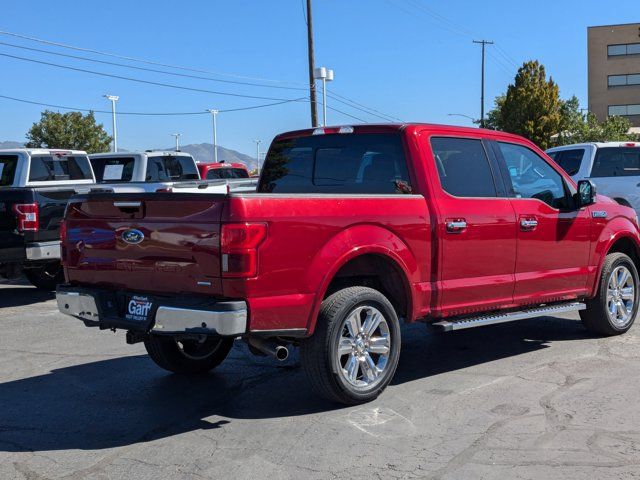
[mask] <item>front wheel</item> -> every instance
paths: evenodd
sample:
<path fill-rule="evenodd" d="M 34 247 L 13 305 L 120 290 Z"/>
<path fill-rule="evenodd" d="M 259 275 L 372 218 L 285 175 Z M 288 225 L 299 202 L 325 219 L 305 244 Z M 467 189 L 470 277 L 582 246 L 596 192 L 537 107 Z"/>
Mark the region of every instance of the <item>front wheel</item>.
<path fill-rule="evenodd" d="M 223 362 L 232 348 L 234 339 L 225 337 L 204 337 L 200 339 L 178 339 L 171 336 L 151 335 L 143 342 L 150 357 L 157 365 L 166 370 L 180 374 L 200 374 L 205 373 L 213 369 Z"/>
<path fill-rule="evenodd" d="M 587 301 L 587 309 L 580 311 L 580 316 L 585 327 L 591 332 L 603 335 L 618 335 L 624 333 L 630 329 L 634 322 L 638 309 L 639 278 L 637 270 L 632 260 L 626 255 L 622 253 L 610 253 L 605 259 L 599 283 L 598 293 L 596 297 Z"/>
<path fill-rule="evenodd" d="M 24 275 L 32 285 L 41 290 L 51 291 L 55 290 L 57 285 L 64 282 L 64 273 L 61 264 L 58 262 L 51 262 L 36 268 L 29 268 L 24 270 Z"/>
<path fill-rule="evenodd" d="M 393 378 L 399 359 L 401 339 L 399 320 L 393 307 L 386 297 L 374 289 L 363 287 L 349 287 L 334 293 L 323 301 L 314 334 L 301 344 L 301 359 L 306 375 L 312 386 L 319 394 L 330 400 L 349 405 L 364 403 L 373 400 L 383 391 Z"/>

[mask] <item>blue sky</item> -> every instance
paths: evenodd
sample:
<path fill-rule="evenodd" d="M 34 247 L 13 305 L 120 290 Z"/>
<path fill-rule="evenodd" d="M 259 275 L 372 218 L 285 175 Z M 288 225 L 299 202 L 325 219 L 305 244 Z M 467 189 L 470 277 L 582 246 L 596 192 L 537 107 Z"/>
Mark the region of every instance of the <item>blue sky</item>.
<path fill-rule="evenodd" d="M 487 109 L 513 78 L 519 64 L 528 59 L 539 59 L 559 84 L 563 98 L 575 94 L 586 107 L 586 26 L 640 21 L 637 0 L 618 0 L 613 8 L 602 8 L 602 1 L 588 0 L 520 2 L 501 0 L 479 1 L 407 0 L 314 0 L 314 19 L 317 65 L 326 65 L 336 72 L 330 91 L 402 120 L 470 125 L 469 119 L 448 116 L 449 112 L 479 117 L 479 88 L 480 48 L 471 39 L 484 38 L 496 41 L 487 59 Z M 268 78 L 291 83 L 267 83 L 280 86 L 303 87 L 307 78 L 306 31 L 301 0 L 120 1 L 92 2 L 30 0 L 4 4 L 0 30 L 111 53 L 237 76 L 209 76 L 225 80 L 256 81 L 240 77 Z M 210 108 L 229 109 L 269 103 L 273 100 L 241 98 L 173 89 L 71 71 L 0 56 L 3 73 L 0 94 L 41 102 L 82 108 L 109 109 L 103 93 L 119 94 L 118 110 L 131 112 L 196 112 Z M 219 114 L 219 144 L 255 156 L 254 139 L 261 139 L 265 147 L 277 132 L 309 127 L 309 105 L 299 101 L 268 108 Z M 211 142 L 211 116 L 140 117 L 118 116 L 119 145 L 130 150 L 172 146 L 171 133 L 182 132 L 182 143 Z M 269 98 L 299 98 L 305 91 L 245 86 L 164 75 L 93 63 L 0 45 L 0 53 L 119 75 L 189 87 Z M 0 99 L 0 140 L 21 140 L 43 107 Z M 1 35 L 2 42 L 76 55 L 89 55 Z M 327 104 L 368 121 L 380 121 L 375 117 L 331 100 Z M 329 124 L 349 124 L 357 121 L 330 110 Z M 96 116 L 111 131 L 109 113 Z M 96 59 L 118 62 L 122 60 L 91 55 Z M 168 69 L 127 62 L 147 68 Z"/>

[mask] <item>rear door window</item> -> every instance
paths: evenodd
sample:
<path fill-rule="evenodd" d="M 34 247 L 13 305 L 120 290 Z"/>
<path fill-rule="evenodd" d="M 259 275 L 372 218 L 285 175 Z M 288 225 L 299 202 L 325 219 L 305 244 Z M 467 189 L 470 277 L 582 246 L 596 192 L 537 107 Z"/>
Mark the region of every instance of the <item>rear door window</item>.
<path fill-rule="evenodd" d="M 570 150 L 565 150 L 554 152 L 554 156 L 552 157 L 556 162 L 568 175 L 573 176 L 579 172 L 585 151 L 584 149 L 572 149 Z"/>
<path fill-rule="evenodd" d="M 272 145 L 265 161 L 258 191 L 265 193 L 399 194 L 412 193 L 403 145 L 399 134 L 330 134 L 302 137 L 277 141 Z"/>
<path fill-rule="evenodd" d="M 29 181 L 44 181 L 79 180 L 91 180 L 92 176 L 91 169 L 88 158 L 83 156 L 45 155 L 31 156 L 30 164 Z"/>
<path fill-rule="evenodd" d="M 457 197 L 496 197 L 497 193 L 493 175 L 482 141 L 478 139 L 472 139 L 441 137 L 435 137 L 430 140 L 432 149 L 442 187 L 447 193 Z"/>
<path fill-rule="evenodd" d="M 591 177 L 608 177 L 631 176 L 640 176 L 640 148 L 636 147 L 604 147 L 597 150 L 591 174 Z"/>
<path fill-rule="evenodd" d="M 132 180 L 135 163 L 135 157 L 97 157 L 91 159 L 91 163 L 97 182 L 128 182 Z"/>
<path fill-rule="evenodd" d="M 13 185 L 16 170 L 19 159 L 18 155 L 0 155 L 0 186 L 9 186 Z"/>

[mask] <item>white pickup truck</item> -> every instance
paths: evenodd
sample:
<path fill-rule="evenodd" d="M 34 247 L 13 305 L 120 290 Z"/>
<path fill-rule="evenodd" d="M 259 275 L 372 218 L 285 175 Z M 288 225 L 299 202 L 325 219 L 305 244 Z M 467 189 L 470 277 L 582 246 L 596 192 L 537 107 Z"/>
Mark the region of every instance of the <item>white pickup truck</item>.
<path fill-rule="evenodd" d="M 607 196 L 615 200 L 620 204 L 634 208 L 640 214 L 640 142 L 607 142 L 605 143 L 589 143 L 568 145 L 549 149 L 545 152 L 558 163 L 576 182 L 585 179 L 590 179 L 595 183 L 599 193 Z"/>
<path fill-rule="evenodd" d="M 107 191 L 118 193 L 170 192 L 177 189 L 185 193 L 193 192 L 198 193 L 226 193 L 231 190 L 247 192 L 254 191 L 257 185 L 257 179 L 217 180 L 209 181 L 201 180 L 196 162 L 190 154 L 182 152 L 170 151 L 146 151 L 144 152 L 124 152 L 93 154 L 89 156 L 96 179 L 97 185 L 91 191 Z"/>

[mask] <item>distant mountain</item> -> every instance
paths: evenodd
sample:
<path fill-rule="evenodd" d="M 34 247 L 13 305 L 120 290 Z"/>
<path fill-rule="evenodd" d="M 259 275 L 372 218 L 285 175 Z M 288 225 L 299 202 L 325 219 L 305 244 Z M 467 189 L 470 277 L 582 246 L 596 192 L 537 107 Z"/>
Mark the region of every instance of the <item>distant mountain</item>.
<path fill-rule="evenodd" d="M 25 145 L 23 143 L 14 141 L 1 141 L 0 144 L 0 149 L 10 149 L 21 148 Z"/>
<path fill-rule="evenodd" d="M 251 156 L 243 154 L 237 151 L 218 146 L 218 161 L 224 161 L 230 163 L 236 162 L 245 164 L 250 170 L 257 168 L 257 160 Z M 214 157 L 213 146 L 211 143 L 203 143 L 199 144 L 180 145 L 180 150 L 191 154 L 197 162 L 212 162 Z M 164 150 L 173 150 L 173 148 L 167 148 Z"/>

